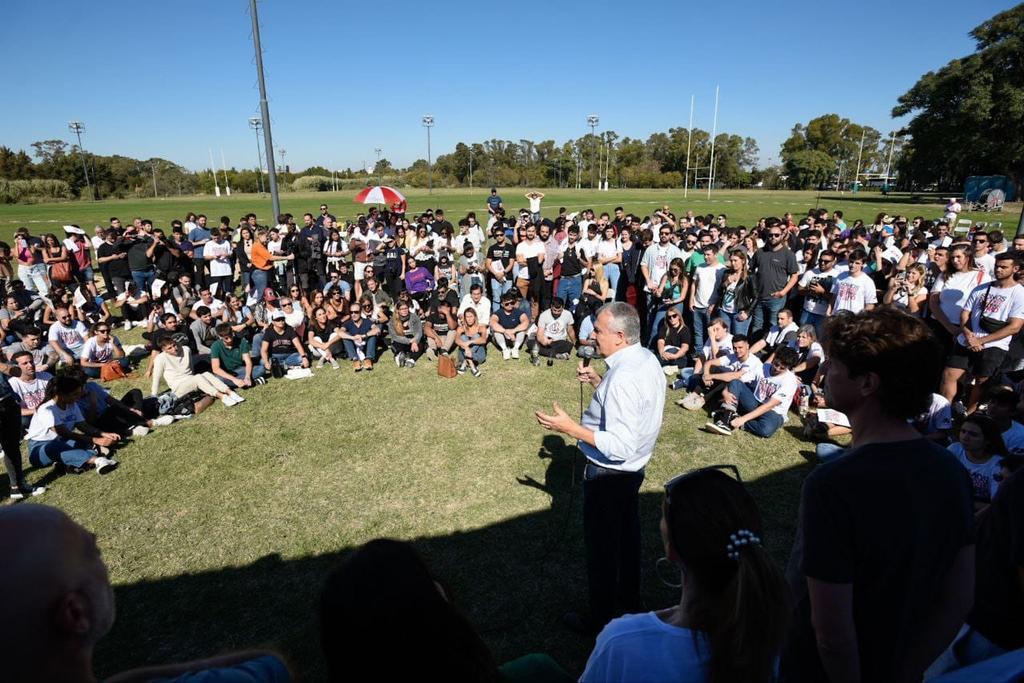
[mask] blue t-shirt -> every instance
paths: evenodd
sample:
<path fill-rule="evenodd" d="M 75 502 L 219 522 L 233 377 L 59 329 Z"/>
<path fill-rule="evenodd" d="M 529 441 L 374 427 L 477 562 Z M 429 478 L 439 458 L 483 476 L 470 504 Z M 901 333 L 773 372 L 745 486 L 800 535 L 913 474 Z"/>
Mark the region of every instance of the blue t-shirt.
<path fill-rule="evenodd" d="M 488 197 L 487 202 L 492 210 L 497 210 L 502 203 L 502 200 L 500 196 L 495 194 Z"/>
<path fill-rule="evenodd" d="M 610 622 L 600 633 L 581 679 L 581 683 L 594 683 L 628 681 L 635 683 L 663 683 L 668 682 L 701 683 L 707 680 L 710 655 L 704 637 L 690 630 L 665 623 L 655 613 L 628 614 Z"/>
<path fill-rule="evenodd" d="M 343 327 L 346 333 L 353 336 L 358 335 L 368 335 L 373 325 L 372 321 L 362 316 L 358 325 L 356 324 L 350 319 L 344 322 Z"/>
<path fill-rule="evenodd" d="M 197 241 L 209 240 L 213 237 L 211 231 L 198 227 L 191 230 L 188 235 L 188 240 L 193 243 Z M 193 259 L 202 259 L 203 255 L 204 245 L 194 246 Z"/>
<path fill-rule="evenodd" d="M 152 683 L 289 683 L 291 678 L 287 668 L 281 660 L 275 656 L 268 655 L 230 666 L 193 672 L 172 678 L 165 678 L 153 679 Z"/>

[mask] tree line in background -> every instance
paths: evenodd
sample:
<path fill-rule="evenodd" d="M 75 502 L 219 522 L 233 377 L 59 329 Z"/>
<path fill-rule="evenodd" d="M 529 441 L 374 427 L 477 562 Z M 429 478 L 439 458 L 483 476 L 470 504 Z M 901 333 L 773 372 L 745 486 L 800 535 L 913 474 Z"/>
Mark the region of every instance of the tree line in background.
<path fill-rule="evenodd" d="M 564 142 L 493 139 L 477 143 L 458 142 L 452 152 L 438 156 L 431 165 L 421 158 L 405 169 L 394 168 L 387 159 L 380 159 L 372 173 L 362 170 L 334 172 L 318 165 L 299 172 L 279 172 L 279 182 L 284 189 L 311 190 L 349 189 L 377 183 L 416 187 L 500 186 L 580 188 L 600 187 L 637 188 L 707 187 L 714 154 L 713 183 L 720 188 L 808 189 L 848 187 L 866 174 L 891 178 L 898 189 L 913 190 L 932 189 L 958 191 L 968 175 L 1009 175 L 1020 190 L 1024 181 L 1024 3 L 999 14 L 970 31 L 977 44 L 976 52 L 925 75 L 899 99 L 892 116 L 914 116 L 903 129 L 885 134 L 831 112 L 795 126 L 780 150 L 780 165 L 757 168 L 758 145 L 754 138 L 719 132 L 712 143 L 709 131 L 679 127 L 652 134 L 644 140 L 604 131 Z M 216 180 L 210 170 L 193 172 L 169 160 L 83 154 L 76 146 L 57 139 L 32 143 L 32 154 L 0 146 L 0 203 L 88 197 L 90 190 L 95 198 L 145 197 L 213 193 L 215 184 L 240 192 L 259 192 L 267 181 L 257 168 L 218 170 Z"/>

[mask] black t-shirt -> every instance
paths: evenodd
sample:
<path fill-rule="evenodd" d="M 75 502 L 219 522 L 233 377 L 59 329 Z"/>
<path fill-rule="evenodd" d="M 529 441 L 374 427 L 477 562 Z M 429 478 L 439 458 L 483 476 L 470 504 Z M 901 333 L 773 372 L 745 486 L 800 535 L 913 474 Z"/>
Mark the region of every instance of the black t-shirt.
<path fill-rule="evenodd" d="M 402 268 L 402 263 L 407 252 L 403 247 L 393 246 L 385 249 L 384 253 L 385 265 L 385 269 L 388 273 L 397 274 L 401 272 Z"/>
<path fill-rule="evenodd" d="M 460 305 L 460 300 L 457 292 L 449 287 L 442 298 L 438 296 L 439 292 L 436 290 L 432 291 L 428 300 L 428 308 L 436 308 L 438 301 L 443 299 L 445 301 L 454 309 L 458 309 Z"/>
<path fill-rule="evenodd" d="M 507 241 L 502 245 L 495 243 L 489 246 L 486 253 L 486 258 L 492 261 L 500 261 L 505 270 L 508 270 L 515 253 L 515 245 Z"/>
<path fill-rule="evenodd" d="M 445 227 L 446 227 L 454 233 L 454 229 L 452 223 L 446 220 L 435 220 L 432 224 L 432 231 L 437 234 L 442 234 Z"/>
<path fill-rule="evenodd" d="M 432 328 L 437 335 L 446 335 L 451 329 L 447 316 L 440 312 L 436 307 L 432 307 L 425 321 L 431 324 Z"/>
<path fill-rule="evenodd" d="M 579 252 L 578 243 L 567 246 L 563 255 L 562 260 L 561 277 L 572 277 L 579 276 L 582 271 L 582 264 L 579 257 Z"/>
<path fill-rule="evenodd" d="M 1020 568 L 1024 566 L 1024 473 L 1019 472 L 1002 484 L 989 509 L 982 513 L 978 521 L 976 541 L 976 578 L 975 603 L 966 621 L 995 644 L 1007 650 L 1014 650 L 1024 647 L 1024 630 L 1020 623 L 1024 616 L 1024 598 L 1019 577 Z"/>
<path fill-rule="evenodd" d="M 177 260 L 171 252 L 163 244 L 157 246 L 154 252 L 154 262 L 156 269 L 162 272 L 168 272 L 176 269 Z"/>
<path fill-rule="evenodd" d="M 298 337 L 295 331 L 291 326 L 286 325 L 282 333 L 278 333 L 273 326 L 268 327 L 264 334 L 263 343 L 269 343 L 269 352 L 271 355 L 280 354 L 288 355 L 296 351 L 293 341 Z"/>
<path fill-rule="evenodd" d="M 666 345 L 681 348 L 684 344 L 691 348 L 692 345 L 692 337 L 691 330 L 684 324 L 677 329 L 668 326 L 667 320 L 663 320 L 660 324 L 658 334 L 658 338 L 663 339 Z"/>
<path fill-rule="evenodd" d="M 153 265 L 146 253 L 149 247 L 152 243 L 153 239 L 147 236 L 142 236 L 128 242 L 128 266 L 133 271 L 142 271 L 147 270 Z"/>
<path fill-rule="evenodd" d="M 790 276 L 798 272 L 797 262 L 793 251 L 786 247 L 776 251 L 766 247 L 756 251 L 753 260 L 757 289 L 762 299 L 770 298 L 771 293 L 783 289 L 786 285 Z"/>
<path fill-rule="evenodd" d="M 127 259 L 116 259 L 102 264 L 100 269 L 105 271 L 112 277 L 131 279 L 131 272 L 128 266 Z M 118 254 L 127 252 L 127 249 L 122 242 L 117 242 L 112 245 L 105 242 L 97 248 L 97 257 L 104 258 Z"/>
<path fill-rule="evenodd" d="M 796 601 L 794 623 L 783 659 L 783 677 L 795 680 L 825 680 L 811 623 L 806 577 L 829 583 L 853 585 L 853 614 L 860 652 L 861 678 L 866 681 L 893 681 L 903 656 L 926 626 L 925 620 L 942 589 L 942 581 L 962 548 L 973 543 L 973 507 L 971 483 L 964 469 L 945 449 L 923 438 L 903 442 L 872 444 L 850 450 L 838 458 L 815 468 L 803 483 L 798 528 L 788 574 Z"/>

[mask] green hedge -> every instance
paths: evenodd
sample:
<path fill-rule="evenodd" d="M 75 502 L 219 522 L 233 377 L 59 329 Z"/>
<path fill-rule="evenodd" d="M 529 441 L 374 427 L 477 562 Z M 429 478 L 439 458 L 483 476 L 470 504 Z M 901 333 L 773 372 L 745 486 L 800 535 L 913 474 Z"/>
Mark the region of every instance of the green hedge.
<path fill-rule="evenodd" d="M 72 194 L 70 186 L 66 181 L 51 179 L 12 180 L 0 178 L 0 203 L 11 204 L 20 202 L 47 201 L 66 199 L 70 199 Z"/>

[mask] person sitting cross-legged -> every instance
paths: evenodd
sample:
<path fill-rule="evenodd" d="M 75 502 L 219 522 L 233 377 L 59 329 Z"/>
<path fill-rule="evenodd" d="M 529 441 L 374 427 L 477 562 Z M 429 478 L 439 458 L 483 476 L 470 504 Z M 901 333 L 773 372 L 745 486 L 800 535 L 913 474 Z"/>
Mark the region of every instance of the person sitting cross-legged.
<path fill-rule="evenodd" d="M 746 335 L 738 334 L 733 337 L 733 349 L 727 353 L 704 363 L 702 373 L 689 376 L 688 382 L 689 396 L 694 393 L 703 397 L 703 402 L 684 397 L 675 403 L 689 409 L 702 405 L 715 405 L 726 387 L 734 380 L 738 380 L 749 388 L 754 388 L 759 378 L 764 375 L 763 362 L 751 352 L 751 345 Z"/>
<path fill-rule="evenodd" d="M 429 310 L 423 321 L 423 327 L 427 345 L 427 355 L 430 360 L 435 360 L 439 354 L 448 354 L 455 348 L 456 332 L 458 325 L 457 319 L 453 312 L 453 307 L 450 301 L 442 298 L 432 302 Z"/>
<path fill-rule="evenodd" d="M 458 354 L 460 361 L 457 372 L 462 375 L 468 367 L 472 374 L 476 377 L 480 377 L 481 373 L 478 366 L 486 360 L 486 349 L 489 331 L 486 325 L 481 323 L 474 308 L 467 308 L 463 314 L 463 319 L 457 331 L 457 338 Z"/>
<path fill-rule="evenodd" d="M 264 368 L 269 372 L 272 367 L 272 361 L 276 360 L 287 368 L 300 366 L 304 368 L 309 368 L 309 359 L 295 330 L 287 324 L 285 312 L 275 311 L 271 316 L 271 325 L 264 332 L 261 344 L 261 356 Z"/>
<path fill-rule="evenodd" d="M 380 329 L 369 317 L 363 315 L 363 311 L 358 303 L 352 303 L 349 308 L 350 316 L 341 326 L 341 334 L 347 357 L 353 361 L 353 371 L 358 372 L 362 370 L 372 371 L 374 362 Z"/>
<path fill-rule="evenodd" d="M 516 297 L 509 292 L 507 292 L 501 296 L 500 308 L 490 315 L 490 328 L 496 345 L 502 352 L 503 360 L 519 359 L 519 351 L 523 344 L 530 324 L 529 317 L 520 309 L 516 307 Z"/>
<path fill-rule="evenodd" d="M 552 358 L 563 360 L 568 359 L 575 344 L 575 332 L 573 326 L 573 316 L 564 306 L 564 301 L 558 297 L 554 297 L 551 302 L 551 308 L 540 314 L 537 323 L 537 334 L 531 360 L 534 365 L 539 365 L 539 356 L 546 356 L 549 368 L 553 363 Z"/>
<path fill-rule="evenodd" d="M 712 421 L 706 424 L 706 428 L 719 434 L 730 435 L 736 429 L 743 428 L 757 436 L 766 438 L 772 436 L 783 424 L 800 382 L 791 369 L 796 365 L 798 358 L 796 350 L 786 345 L 776 351 L 773 366 L 774 373 L 770 376 L 759 376 L 753 390 L 739 379 L 732 380 L 723 392 L 722 407 L 712 415 Z"/>
<path fill-rule="evenodd" d="M 254 363 L 249 342 L 243 337 L 236 335 L 231 324 L 223 321 L 216 326 L 218 338 L 211 347 L 210 358 L 212 373 L 222 379 L 229 387 L 233 385 L 238 388 L 248 388 L 260 384 L 265 384 L 265 369 L 263 365 Z"/>
<path fill-rule="evenodd" d="M 400 367 L 414 367 L 417 360 L 425 351 L 423 340 L 423 324 L 418 314 L 414 312 L 407 301 L 399 301 L 396 308 L 395 314 L 391 319 L 389 324 L 391 341 L 391 347 L 396 363 Z"/>
<path fill-rule="evenodd" d="M 173 338 L 164 337 L 161 342 L 161 352 L 156 358 L 154 365 L 151 390 L 152 395 L 158 394 L 161 379 L 163 379 L 174 394 L 180 398 L 198 389 L 210 397 L 220 398 L 225 406 L 233 406 L 245 400 L 216 376 L 209 372 L 193 374 L 191 362 L 192 354 L 188 346 L 180 347 Z"/>

